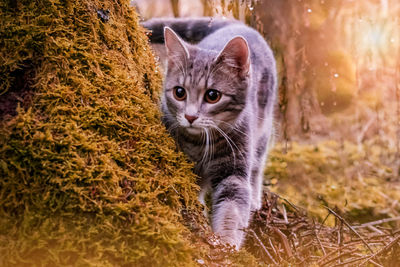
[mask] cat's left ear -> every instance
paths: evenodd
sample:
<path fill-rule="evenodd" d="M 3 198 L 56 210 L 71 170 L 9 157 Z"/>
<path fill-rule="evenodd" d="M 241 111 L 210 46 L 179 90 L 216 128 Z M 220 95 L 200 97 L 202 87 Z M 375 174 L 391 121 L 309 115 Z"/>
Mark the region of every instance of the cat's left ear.
<path fill-rule="evenodd" d="M 246 40 L 241 36 L 237 36 L 230 40 L 225 46 L 217 57 L 215 62 L 221 61 L 231 67 L 238 69 L 242 77 L 245 77 L 248 73 L 250 69 L 250 53 L 248 44 Z"/>

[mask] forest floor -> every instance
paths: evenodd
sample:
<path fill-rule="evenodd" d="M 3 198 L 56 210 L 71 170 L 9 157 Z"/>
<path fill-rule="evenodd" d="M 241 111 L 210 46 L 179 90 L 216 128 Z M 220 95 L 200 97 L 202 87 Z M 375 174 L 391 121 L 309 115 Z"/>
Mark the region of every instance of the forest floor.
<path fill-rule="evenodd" d="M 325 119 L 323 132 L 314 131 L 308 136 L 297 136 L 290 142 L 280 139 L 271 152 L 265 176 L 266 191 L 263 208 L 255 214 L 252 225 L 248 233 L 247 249 L 267 264 L 305 266 L 312 264 L 319 266 L 397 266 L 400 255 L 400 187 L 398 142 L 396 138 L 396 117 L 386 109 L 378 112 L 365 107 L 364 103 L 359 103 L 349 110 Z"/>
<path fill-rule="evenodd" d="M 395 118 L 385 111 L 378 112 L 356 105 L 357 111 L 349 110 L 326 119 L 324 133 L 315 131 L 308 136 L 296 136 L 290 142 L 279 138 L 270 154 L 265 176 L 265 190 L 262 209 L 254 214 L 253 221 L 247 232 L 246 250 L 254 255 L 258 264 L 273 266 L 397 266 L 400 258 L 400 177 L 398 172 L 399 160 L 396 137 Z M 226 258 L 217 253 L 210 257 L 211 266 L 227 264 Z"/>

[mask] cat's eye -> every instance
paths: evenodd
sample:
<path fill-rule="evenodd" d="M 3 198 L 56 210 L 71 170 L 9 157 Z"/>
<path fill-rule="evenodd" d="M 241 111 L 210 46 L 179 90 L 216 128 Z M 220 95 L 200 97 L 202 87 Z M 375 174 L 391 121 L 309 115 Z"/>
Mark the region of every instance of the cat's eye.
<path fill-rule="evenodd" d="M 221 96 L 221 94 L 218 90 L 212 89 L 208 89 L 210 90 L 207 90 L 204 97 L 205 101 L 212 104 L 216 103 L 220 100 Z"/>
<path fill-rule="evenodd" d="M 185 89 L 179 86 L 175 86 L 173 90 L 173 94 L 176 100 L 181 101 L 185 100 L 187 95 Z"/>

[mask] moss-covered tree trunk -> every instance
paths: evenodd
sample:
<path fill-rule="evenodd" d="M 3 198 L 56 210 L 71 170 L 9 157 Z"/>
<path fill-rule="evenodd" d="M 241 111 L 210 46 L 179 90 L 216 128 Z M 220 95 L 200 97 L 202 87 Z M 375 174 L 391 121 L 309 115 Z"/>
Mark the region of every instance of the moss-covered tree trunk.
<path fill-rule="evenodd" d="M 188 211 L 198 215 L 196 198 L 197 189 L 191 167 L 182 154 L 176 152 L 174 143 L 160 123 L 157 102 L 161 81 L 144 31 L 139 25 L 136 13 L 129 5 L 129 1 L 89 0 L 72 1 L 54 0 L 32 1 L 12 0 L 0 2 L 0 241 L 0 266 L 7 266 L 36 264 L 53 266 L 70 265 L 122 266 L 127 265 L 192 265 L 200 252 L 193 242 L 190 230 L 183 222 L 181 212 Z"/>

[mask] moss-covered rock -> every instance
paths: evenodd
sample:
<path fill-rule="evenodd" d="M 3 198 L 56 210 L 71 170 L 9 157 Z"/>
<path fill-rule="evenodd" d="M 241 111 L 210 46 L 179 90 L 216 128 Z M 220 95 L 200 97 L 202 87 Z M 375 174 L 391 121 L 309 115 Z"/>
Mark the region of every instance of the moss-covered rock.
<path fill-rule="evenodd" d="M 72 265 L 120 266 L 125 265 L 193 265 L 200 249 L 196 248 L 189 227 L 182 221 L 181 212 L 185 210 L 197 217 L 197 188 L 191 165 L 181 153 L 176 152 L 174 143 L 160 123 L 157 102 L 161 83 L 154 58 L 148 46 L 144 30 L 139 26 L 136 13 L 129 5 L 129 1 L 89 0 L 49 0 L 37 1 L 9 0 L 0 3 L 0 132 L 0 266 L 30 266 L 34 264 L 51 266 Z"/>

